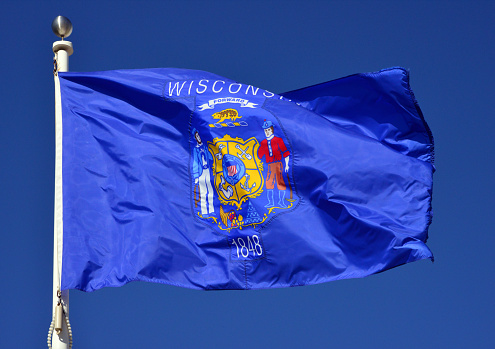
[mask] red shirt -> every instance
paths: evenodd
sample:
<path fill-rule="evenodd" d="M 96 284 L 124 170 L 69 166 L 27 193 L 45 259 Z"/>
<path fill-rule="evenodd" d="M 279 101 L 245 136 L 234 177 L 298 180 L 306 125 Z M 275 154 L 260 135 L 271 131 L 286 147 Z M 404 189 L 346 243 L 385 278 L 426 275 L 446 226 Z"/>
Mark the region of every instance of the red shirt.
<path fill-rule="evenodd" d="M 271 163 L 277 161 L 281 161 L 283 155 L 284 158 L 290 155 L 290 153 L 284 143 L 281 137 L 274 137 L 269 141 L 266 139 L 262 140 L 258 149 L 258 156 L 261 160 L 266 155 L 266 162 Z M 270 150 L 268 144 L 270 141 L 271 151 L 272 155 L 270 155 Z"/>

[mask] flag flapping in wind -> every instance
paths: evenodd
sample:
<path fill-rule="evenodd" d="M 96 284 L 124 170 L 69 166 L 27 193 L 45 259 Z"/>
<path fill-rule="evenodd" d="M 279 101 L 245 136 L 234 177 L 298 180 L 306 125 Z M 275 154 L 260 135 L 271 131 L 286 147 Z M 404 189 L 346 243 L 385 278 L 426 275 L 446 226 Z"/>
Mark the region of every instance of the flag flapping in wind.
<path fill-rule="evenodd" d="M 346 278 L 362 277 L 410 262 L 433 257 L 425 243 L 431 218 L 431 196 L 433 167 L 433 138 L 410 89 L 408 72 L 400 68 L 393 68 L 374 73 L 360 74 L 278 95 L 268 91 L 206 72 L 180 69 L 123 70 L 85 73 L 60 73 L 63 133 L 63 233 L 62 288 L 91 291 L 104 287 L 116 287 L 136 279 L 198 289 L 252 289 L 306 285 Z"/>

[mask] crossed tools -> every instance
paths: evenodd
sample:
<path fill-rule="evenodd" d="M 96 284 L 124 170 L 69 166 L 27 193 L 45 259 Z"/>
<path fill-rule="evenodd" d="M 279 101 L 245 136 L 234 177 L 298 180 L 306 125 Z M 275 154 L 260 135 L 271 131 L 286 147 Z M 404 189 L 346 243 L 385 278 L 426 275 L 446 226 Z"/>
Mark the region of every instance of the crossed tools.
<path fill-rule="evenodd" d="M 248 146 L 244 151 L 238 143 L 237 145 L 236 143 L 235 148 L 241 151 L 240 155 L 238 152 L 237 155 L 242 158 L 243 158 L 244 155 L 248 161 L 252 159 L 252 156 L 251 155 L 247 153 L 249 146 Z"/>

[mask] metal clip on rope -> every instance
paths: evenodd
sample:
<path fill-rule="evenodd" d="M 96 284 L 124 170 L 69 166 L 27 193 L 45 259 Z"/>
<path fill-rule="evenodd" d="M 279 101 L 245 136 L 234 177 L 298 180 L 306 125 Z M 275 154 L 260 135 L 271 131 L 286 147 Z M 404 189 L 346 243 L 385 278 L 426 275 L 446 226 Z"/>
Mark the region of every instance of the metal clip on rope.
<path fill-rule="evenodd" d="M 55 308 L 54 314 L 49 329 L 48 333 L 47 342 L 48 348 L 52 349 L 52 341 L 53 331 L 55 330 L 56 334 L 58 335 L 63 331 L 63 327 L 62 320 L 65 316 L 65 321 L 67 328 L 69 340 L 69 349 L 71 349 L 73 342 L 72 331 L 69 319 L 63 308 L 61 296 L 62 296 L 61 292 L 57 290 L 57 296 L 59 300 Z"/>

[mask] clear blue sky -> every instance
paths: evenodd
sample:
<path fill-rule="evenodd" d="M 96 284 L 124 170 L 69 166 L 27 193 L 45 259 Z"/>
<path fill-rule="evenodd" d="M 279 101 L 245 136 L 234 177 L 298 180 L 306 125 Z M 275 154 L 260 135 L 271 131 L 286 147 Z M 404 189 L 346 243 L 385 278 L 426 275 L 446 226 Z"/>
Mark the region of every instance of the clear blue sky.
<path fill-rule="evenodd" d="M 495 152 L 495 110 L 493 92 L 495 49 L 493 45 L 495 2 L 491 1 L 97 1 L 1 1 L 0 8 L 1 82 L 1 164 L 1 285 L 0 348 L 43 348 L 51 318 L 54 149 L 54 91 L 51 42 L 58 40 L 49 28 L 55 16 L 61 14 L 71 19 L 75 30 L 70 38 L 76 51 L 70 59 L 70 71 L 89 71 L 128 68 L 177 67 L 205 70 L 272 91 L 282 92 L 360 72 L 374 71 L 391 66 L 402 66 L 411 70 L 411 85 L 435 137 L 436 159 L 433 199 L 434 218 L 428 243 L 437 260 L 416 262 L 371 277 L 296 288 L 255 291 L 204 292 L 136 281 L 118 289 L 104 289 L 90 294 L 70 291 L 70 314 L 76 348 L 492 348 L 495 344 L 495 259 L 494 168 Z"/>

